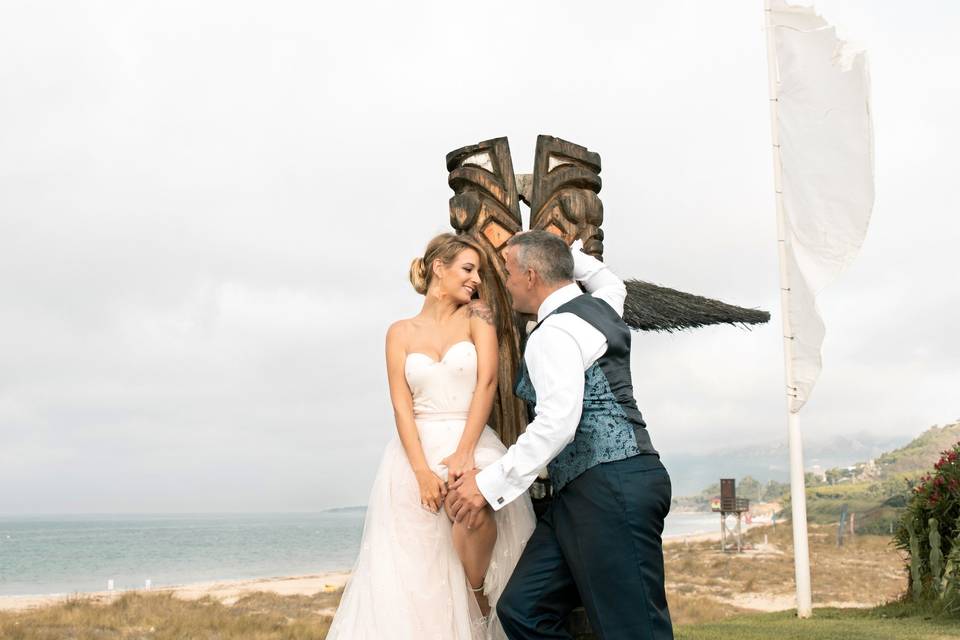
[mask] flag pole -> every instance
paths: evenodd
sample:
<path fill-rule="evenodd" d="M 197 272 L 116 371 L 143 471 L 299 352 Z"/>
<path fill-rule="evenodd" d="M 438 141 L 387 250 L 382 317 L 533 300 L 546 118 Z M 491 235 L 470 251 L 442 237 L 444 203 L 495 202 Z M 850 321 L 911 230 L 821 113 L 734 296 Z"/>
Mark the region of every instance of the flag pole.
<path fill-rule="evenodd" d="M 778 75 L 776 57 L 776 46 L 771 5 L 771 0 L 764 0 L 768 70 L 768 78 L 775 194 L 777 221 L 780 290 L 785 376 L 787 395 L 791 498 L 797 608 L 798 618 L 809 618 L 812 613 L 805 487 L 802 442 L 798 413 L 793 411 L 791 400 L 798 393 L 793 378 L 792 365 L 793 337 L 789 315 L 790 285 L 787 270 L 786 225 L 783 201 L 782 176 L 778 115 Z"/>

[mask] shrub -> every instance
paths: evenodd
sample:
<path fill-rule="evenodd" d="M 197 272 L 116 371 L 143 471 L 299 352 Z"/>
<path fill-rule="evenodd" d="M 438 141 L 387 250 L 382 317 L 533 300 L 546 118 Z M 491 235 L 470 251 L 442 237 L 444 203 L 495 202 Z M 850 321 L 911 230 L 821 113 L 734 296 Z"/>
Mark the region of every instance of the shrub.
<path fill-rule="evenodd" d="M 894 540 L 897 547 L 907 552 L 909 558 L 910 592 L 914 601 L 935 601 L 948 612 L 960 615 L 960 442 L 944 452 L 932 471 L 921 477 L 916 485 L 902 515 Z"/>

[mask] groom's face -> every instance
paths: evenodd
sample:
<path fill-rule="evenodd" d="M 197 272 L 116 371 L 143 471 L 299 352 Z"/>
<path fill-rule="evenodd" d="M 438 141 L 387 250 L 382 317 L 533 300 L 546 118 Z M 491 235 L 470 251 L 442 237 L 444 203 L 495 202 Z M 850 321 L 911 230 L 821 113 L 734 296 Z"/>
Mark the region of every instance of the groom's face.
<path fill-rule="evenodd" d="M 516 259 L 517 246 L 509 246 L 504 253 L 506 273 L 505 286 L 511 296 L 513 309 L 521 313 L 536 314 L 538 305 L 534 305 L 533 296 L 533 282 L 529 270 L 522 268 Z"/>

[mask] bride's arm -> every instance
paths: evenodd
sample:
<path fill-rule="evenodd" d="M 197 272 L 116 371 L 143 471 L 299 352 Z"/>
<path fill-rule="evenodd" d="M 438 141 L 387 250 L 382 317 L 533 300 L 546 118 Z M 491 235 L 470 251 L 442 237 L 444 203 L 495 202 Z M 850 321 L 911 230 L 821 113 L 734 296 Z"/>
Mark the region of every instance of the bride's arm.
<path fill-rule="evenodd" d="M 398 435 L 420 486 L 422 504 L 437 513 L 446 490 L 445 485 L 428 466 L 414 418 L 412 396 L 406 381 L 404 369 L 406 357 L 406 350 L 403 338 L 404 328 L 401 322 L 393 324 L 388 330 L 386 338 L 386 356 L 388 381 Z"/>
<path fill-rule="evenodd" d="M 497 386 L 498 354 L 499 350 L 492 312 L 483 301 L 472 301 L 468 306 L 471 337 L 475 345 L 477 353 L 477 383 L 470 406 L 465 427 L 456 451 L 443 461 L 448 467 L 450 474 L 448 481 L 452 482 L 465 472 L 474 469 L 474 452 L 481 434 L 489 419 Z"/>

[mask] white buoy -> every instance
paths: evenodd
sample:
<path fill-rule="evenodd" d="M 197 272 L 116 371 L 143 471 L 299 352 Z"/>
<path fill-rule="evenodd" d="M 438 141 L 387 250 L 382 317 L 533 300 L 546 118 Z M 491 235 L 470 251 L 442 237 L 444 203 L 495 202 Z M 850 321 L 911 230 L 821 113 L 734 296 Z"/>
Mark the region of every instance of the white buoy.
<path fill-rule="evenodd" d="M 108 579 L 107 584 L 107 590 L 109 591 L 113 591 L 114 589 L 114 580 L 112 579 Z"/>

